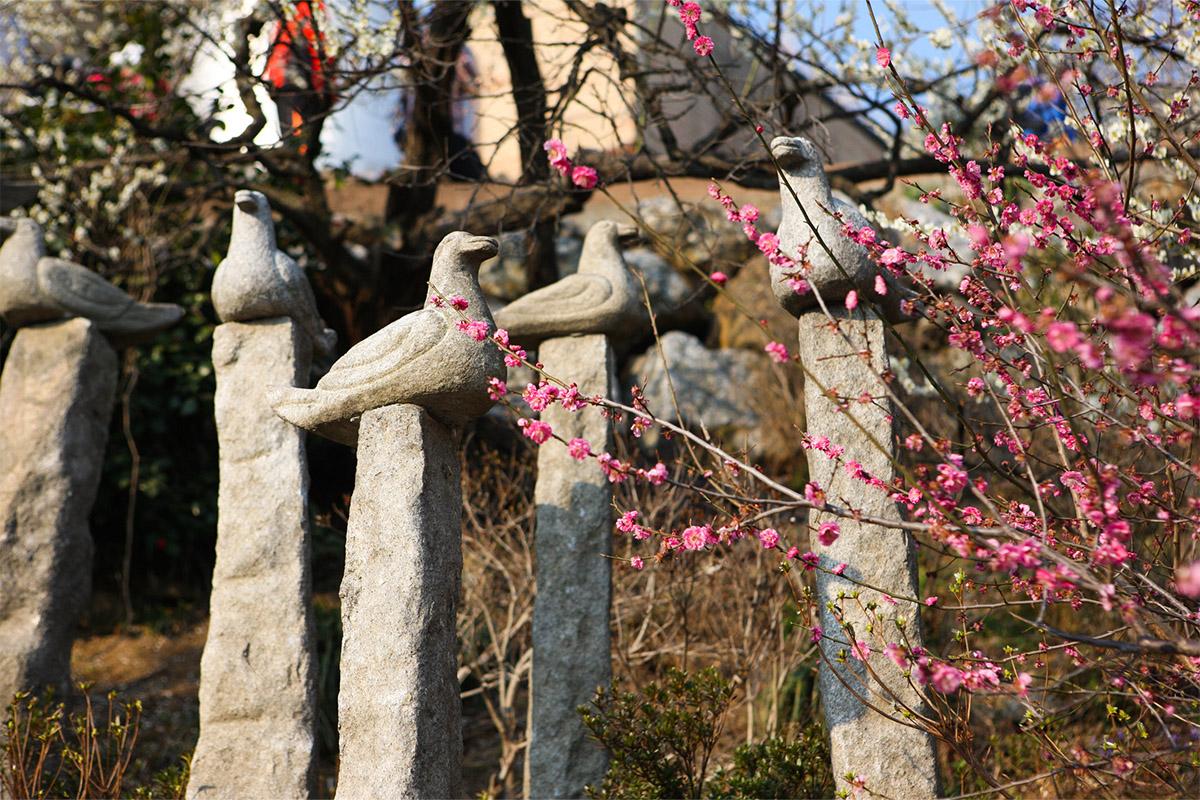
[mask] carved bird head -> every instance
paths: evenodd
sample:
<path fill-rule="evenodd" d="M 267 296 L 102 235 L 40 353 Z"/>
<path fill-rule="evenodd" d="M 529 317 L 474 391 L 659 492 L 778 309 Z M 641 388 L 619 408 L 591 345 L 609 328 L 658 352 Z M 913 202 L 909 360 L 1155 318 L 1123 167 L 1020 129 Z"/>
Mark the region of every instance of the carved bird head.
<path fill-rule="evenodd" d="M 813 142 L 805 137 L 775 137 L 770 144 L 771 152 L 779 166 L 789 177 L 805 178 L 823 176 L 824 172 L 822 155 Z"/>
<path fill-rule="evenodd" d="M 476 274 L 481 264 L 499 253 L 499 243 L 495 238 L 486 236 L 477 236 L 464 231 L 456 231 L 447 235 L 438 246 L 434 254 L 434 261 L 437 262 L 448 257 L 457 257 Z"/>
<path fill-rule="evenodd" d="M 269 214 L 270 207 L 266 198 L 261 192 L 245 189 L 239 189 L 234 196 L 234 203 L 238 210 L 245 213 L 257 216 L 264 214 Z"/>
<path fill-rule="evenodd" d="M 24 239 L 42 239 L 42 227 L 35 220 L 25 217 L 0 217 L 0 242 L 14 236 Z"/>
<path fill-rule="evenodd" d="M 234 210 L 229 252 L 256 253 L 275 251 L 275 235 L 269 202 L 261 192 L 241 188 L 234 194 Z"/>

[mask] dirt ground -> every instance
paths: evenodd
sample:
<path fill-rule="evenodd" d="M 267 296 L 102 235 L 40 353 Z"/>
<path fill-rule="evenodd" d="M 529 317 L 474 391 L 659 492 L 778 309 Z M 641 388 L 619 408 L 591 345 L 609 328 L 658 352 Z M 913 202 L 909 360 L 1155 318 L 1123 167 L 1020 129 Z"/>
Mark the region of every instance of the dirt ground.
<path fill-rule="evenodd" d="M 198 733 L 198 688 L 200 659 L 207 631 L 207 620 L 164 631 L 143 627 L 112 634 L 87 636 L 77 640 L 72 653 L 72 671 L 76 681 L 91 684 L 94 696 L 116 690 L 121 700 L 142 700 L 143 710 L 136 752 L 136 761 L 131 770 L 131 785 L 145 785 L 156 772 L 179 764 L 180 758 L 193 750 Z"/>

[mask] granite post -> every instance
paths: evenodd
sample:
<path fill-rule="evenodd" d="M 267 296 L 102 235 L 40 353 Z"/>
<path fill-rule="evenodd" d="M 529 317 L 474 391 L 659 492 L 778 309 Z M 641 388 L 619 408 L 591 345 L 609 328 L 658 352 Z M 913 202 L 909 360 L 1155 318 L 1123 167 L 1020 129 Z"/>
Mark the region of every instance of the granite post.
<path fill-rule="evenodd" d="M 770 147 L 780 172 L 781 222 L 778 230 L 779 250 L 793 259 L 806 252 L 804 265 L 774 259 L 771 264 L 772 290 L 783 307 L 799 319 L 798 355 L 806 371 L 805 398 L 807 432 L 845 448 L 843 462 L 856 461 L 871 475 L 889 484 L 894 474 L 893 412 L 881 375 L 888 369 L 884 322 L 865 306 L 877 306 L 892 319 L 903 318 L 903 298 L 912 294 L 879 268 L 864 246 L 842 233 L 845 225 L 860 231 L 870 225 L 857 206 L 833 194 L 819 149 L 805 137 L 776 137 Z M 826 725 L 830 732 L 832 769 L 840 791 L 855 793 L 845 775 L 863 778 L 868 793 L 895 798 L 931 798 L 939 789 L 934 741 L 927 733 L 889 719 L 903 715 L 900 704 L 920 712 L 924 706 L 922 696 L 894 663 L 880 653 L 879 640 L 921 644 L 917 607 L 912 602 L 878 603 L 880 619 L 894 618 L 905 626 L 903 639 L 891 621 L 867 630 L 867 619 L 856 600 L 838 596 L 858 592 L 862 605 L 879 600 L 881 590 L 894 597 L 915 597 L 917 587 L 914 545 L 906 531 L 839 518 L 840 537 L 829 546 L 812 543 L 827 571 L 844 562 L 847 566 L 842 577 L 818 571 L 816 579 L 823 637 L 819 682 Z M 900 520 L 899 510 L 884 491 L 853 478 L 822 454 L 808 451 L 809 473 L 832 501 L 877 517 Z M 873 646 L 869 663 L 876 679 L 850 654 L 847 635 L 827 604 L 839 605 L 854 633 Z M 859 311 L 844 309 L 851 290 L 859 292 Z M 810 530 L 818 531 L 823 517 L 815 512 L 809 519 Z M 876 289 L 878 278 L 883 278 L 888 290 L 881 298 Z M 812 290 L 798 291 L 794 278 L 803 278 Z M 868 405 L 858 401 L 865 393 L 874 401 Z M 879 588 L 861 588 L 854 580 Z"/>
<path fill-rule="evenodd" d="M 487 389 L 506 374 L 502 352 L 486 339 L 495 326 L 478 281 L 479 264 L 499 252 L 496 239 L 459 231 L 448 234 L 435 250 L 425 305 L 353 346 L 312 389 L 278 389 L 271 400 L 276 413 L 293 424 L 357 447 L 357 471 L 347 530 L 345 570 L 341 589 L 343 634 L 339 704 L 340 763 L 337 798 L 377 797 L 454 798 L 462 796 L 461 702 L 457 666 L 456 612 L 461 581 L 461 494 L 458 437 L 463 426 L 492 407 Z M 462 312 L 472 319 L 463 329 Z"/>
<path fill-rule="evenodd" d="M 361 414 L 356 478 L 347 531 L 345 571 L 341 589 L 343 632 L 339 702 L 340 760 L 337 794 L 339 800 L 384 797 L 423 798 L 460 798 L 462 749 L 460 688 L 457 673 L 456 613 L 461 580 L 461 494 L 459 454 L 455 432 L 415 404 L 387 405 Z"/>
<path fill-rule="evenodd" d="M 592 461 L 577 462 L 560 444 L 549 443 L 539 448 L 535 500 L 537 507 L 535 539 L 537 592 L 532 625 L 533 656 L 529 720 L 530 740 L 525 766 L 525 796 L 533 798 L 583 798 L 586 784 L 599 785 L 608 768 L 607 752 L 589 733 L 577 709 L 589 705 L 597 688 L 611 683 L 610 604 L 611 599 L 612 487 Z M 604 334 L 551 338 L 540 345 L 539 356 L 549 374 L 574 379 L 582 395 L 611 397 L 614 391 L 614 356 Z M 594 406 L 571 412 L 553 404 L 540 415 L 563 439 L 582 438 L 597 452 L 611 449 L 612 425 Z"/>
<path fill-rule="evenodd" d="M 0 542 L 0 708 L 6 708 L 15 692 L 50 686 L 64 692 L 69 686 L 71 651 L 75 626 L 90 597 L 93 546 L 87 522 L 96 496 L 116 388 L 118 364 L 115 352 L 94 322 L 81 318 L 24 327 L 16 333 L 0 379 Z"/>
<path fill-rule="evenodd" d="M 289 317 L 248 322 L 226 322 L 214 330 L 213 362 L 216 374 L 215 411 L 219 451 L 218 536 L 207 639 L 201 663 L 200 730 L 186 794 L 187 798 L 307 797 L 311 794 L 315 762 L 315 699 L 308 506 L 308 477 L 304 433 L 277 417 L 266 400 L 267 387 L 307 385 L 311 346 L 309 336 Z"/>
<path fill-rule="evenodd" d="M 882 653 L 878 641 L 921 644 L 917 605 L 903 600 L 893 607 L 880 600 L 880 592 L 860 586 L 854 581 L 868 584 L 897 597 L 917 597 L 915 551 L 908 532 L 838 518 L 841 536 L 829 546 L 812 543 L 826 570 L 845 562 L 848 566 L 842 578 L 821 570 L 815 576 L 824 637 L 820 643 L 824 657 L 819 674 L 823 713 L 831 739 L 832 770 L 841 788 L 849 788 L 844 776 L 849 772 L 865 779 L 867 792 L 895 798 L 931 798 L 938 792 L 936 757 L 931 736 L 894 721 L 867 707 L 860 697 L 893 716 L 903 716 L 900 704 L 920 711 L 924 700 L 899 668 Z M 805 406 L 808 432 L 846 448 L 844 459 L 858 461 L 866 471 L 889 485 L 893 477 L 893 423 L 890 406 L 880 376 L 887 368 L 884 323 L 867 311 L 850 312 L 833 310 L 842 338 L 822 311 L 802 313 L 799 318 L 799 356 L 808 371 L 818 379 L 805 381 Z M 900 520 L 899 510 L 885 492 L 854 479 L 822 453 L 808 451 L 809 472 L 833 502 L 843 503 L 873 516 Z M 879 681 L 869 676 L 863 663 L 850 656 L 846 634 L 827 604 L 841 608 L 843 621 L 873 647 L 868 661 Z M 856 601 L 838 597 L 858 592 L 862 606 L 875 601 L 879 619 L 903 622 L 903 638 L 892 621 L 874 625 L 868 634 L 868 618 Z M 850 401 L 843 411 L 825 392 L 831 391 Z M 824 519 L 814 512 L 809 525 L 815 531 Z M 856 401 L 864 392 L 876 400 L 868 405 Z M 867 433 L 885 450 L 874 446 Z"/>

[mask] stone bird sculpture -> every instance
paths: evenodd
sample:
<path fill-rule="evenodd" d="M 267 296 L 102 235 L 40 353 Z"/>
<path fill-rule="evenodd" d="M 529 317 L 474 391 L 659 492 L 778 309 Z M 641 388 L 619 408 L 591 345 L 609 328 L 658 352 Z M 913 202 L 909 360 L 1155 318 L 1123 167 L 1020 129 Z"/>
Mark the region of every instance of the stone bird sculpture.
<path fill-rule="evenodd" d="M 545 339 L 576 334 L 616 334 L 643 327 L 646 322 L 641 286 L 629 269 L 622 254 L 622 244 L 636 238 L 638 233 L 635 227 L 602 220 L 591 227 L 585 238 L 577 272 L 523 296 L 496 312 L 496 326 L 507 330 L 512 341 L 522 346 L 533 347 Z"/>
<path fill-rule="evenodd" d="M 311 287 L 303 271 L 294 260 L 276 246 L 275 232 L 268 201 L 262 193 L 244 189 L 236 192 L 232 231 L 227 255 L 216 268 L 211 292 L 214 308 L 223 322 L 256 320 L 277 317 L 290 317 L 307 333 L 316 351 L 324 355 L 332 354 L 337 334 L 326 327 L 318 312 Z"/>
<path fill-rule="evenodd" d="M 780 185 L 782 220 L 778 230 L 779 244 L 784 254 L 795 258 L 804 245 L 808 244 L 807 256 L 811 264 L 810 272 L 801 276 L 817 289 L 827 304 L 840 301 L 852 289 L 869 290 L 879 269 L 862 246 L 842 234 L 843 222 L 860 228 L 870 224 L 856 207 L 833 196 L 820 153 L 811 141 L 803 137 L 776 137 L 769 146 L 781 170 Z M 798 294 L 789 285 L 787 279 L 798 270 L 772 264 L 770 268 L 773 292 L 783 308 L 795 317 L 818 304 L 814 292 Z M 815 239 L 796 198 L 835 257 L 837 264 Z M 841 212 L 843 221 L 839 222 L 831 212 Z"/>
<path fill-rule="evenodd" d="M 9 234 L 0 247 L 0 316 L 13 327 L 76 317 L 88 318 L 102 331 L 119 339 L 134 339 L 166 329 L 182 318 L 183 308 L 173 304 L 138 302 L 97 273 L 75 263 L 45 255 L 44 231 L 37 222 L 28 218 L 0 218 L 0 232 Z"/>
<path fill-rule="evenodd" d="M 367 410 L 393 404 L 417 404 L 445 423 L 453 426 L 486 412 L 492 406 L 487 392 L 490 378 L 504 379 L 506 372 L 501 351 L 489 341 L 478 341 L 455 326 L 463 318 L 450 303 L 435 303 L 435 289 L 446 299 L 461 297 L 467 301 L 465 316 L 493 327 L 493 320 L 477 280 L 480 264 L 498 253 L 497 240 L 460 231 L 447 235 L 435 251 L 425 307 L 394 322 L 352 347 L 311 390 L 290 388 L 274 390 L 270 401 L 277 414 L 290 423 L 352 446 L 357 440 L 357 419 Z"/>

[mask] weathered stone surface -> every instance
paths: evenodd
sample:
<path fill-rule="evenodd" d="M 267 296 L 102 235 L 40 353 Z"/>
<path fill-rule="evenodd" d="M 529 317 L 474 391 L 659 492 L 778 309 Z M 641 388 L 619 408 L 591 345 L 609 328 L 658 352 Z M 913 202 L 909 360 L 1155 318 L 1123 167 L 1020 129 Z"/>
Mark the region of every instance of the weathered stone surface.
<path fill-rule="evenodd" d="M 78 618 L 90 599 L 92 547 L 88 521 L 97 490 L 117 381 L 117 356 L 96 325 L 84 318 L 23 328 L 17 332 L 0 377 L 0 538 L 0 705 L 6 705 L 16 691 L 50 685 L 64 690 L 69 683 L 72 640 Z"/>
<path fill-rule="evenodd" d="M 843 601 L 844 619 L 872 644 L 871 667 L 882 683 L 869 678 L 862 663 L 847 655 L 839 662 L 839 656 L 848 650 L 845 633 L 825 603 L 837 600 L 838 592 L 860 592 L 863 604 L 873 601 L 890 611 L 879 613 L 903 620 L 908 643 L 921 643 L 916 605 L 903 601 L 893 608 L 879 600 L 879 591 L 861 588 L 847 578 L 864 582 L 896 597 L 916 597 L 917 585 L 913 546 L 907 532 L 838 519 L 842 535 L 830 546 L 813 545 L 825 568 L 846 562 L 845 578 L 818 571 L 817 590 L 825 637 L 821 644 L 825 658 L 819 676 L 823 711 L 831 739 L 832 768 L 841 789 L 850 789 L 842 777 L 848 772 L 865 778 L 868 791 L 884 796 L 910 798 L 935 797 L 938 787 L 933 739 L 913 729 L 892 721 L 866 707 L 854 693 L 868 698 L 878 708 L 893 711 L 899 701 L 913 709 L 921 709 L 922 699 L 896 665 L 879 652 L 877 636 L 888 642 L 902 640 L 890 622 L 866 634 L 866 617 L 856 602 Z M 892 423 L 884 407 L 851 402 L 844 413 L 824 393 L 834 389 L 840 397 L 857 398 L 865 391 L 877 399 L 885 394 L 877 374 L 887 367 L 883 323 L 861 312 L 839 312 L 840 329 L 853 343 L 852 347 L 829 327 L 829 319 L 819 312 L 802 314 L 799 323 L 799 355 L 818 381 L 809 379 L 804 387 L 808 430 L 846 448 L 845 459 L 857 460 L 871 474 L 888 483 L 892 479 Z M 828 496 L 871 515 L 899 519 L 899 511 L 884 492 L 855 480 L 822 454 L 809 450 L 810 476 L 824 487 Z M 822 520 L 818 513 L 809 521 L 815 530 Z M 869 365 L 858 354 L 861 350 L 870 352 Z"/>
<path fill-rule="evenodd" d="M 458 231 L 445 236 L 434 254 L 430 289 L 424 308 L 397 320 L 354 346 L 334 364 L 314 389 L 278 389 L 270 396 L 275 412 L 293 424 L 351 445 L 356 441 L 359 417 L 367 410 L 395 404 L 419 404 L 448 425 L 457 425 L 486 412 L 493 405 L 487 393 L 490 378 L 503 379 L 505 372 L 502 352 L 490 343 L 481 342 L 456 327 L 463 317 L 448 301 L 458 295 L 468 303 L 462 314 L 492 330 L 495 325 L 478 282 L 479 264 L 497 252 L 497 240 Z M 436 298 L 435 288 L 446 301 Z"/>
<path fill-rule="evenodd" d="M 533 347 L 548 338 L 578 334 L 628 335 L 637 333 L 648 326 L 639 283 L 629 271 L 622 254 L 620 239 L 636 236 L 636 229 L 602 220 L 591 227 L 585 240 L 578 271 L 550 285 L 534 291 L 507 305 L 496 313 L 496 325 L 508 331 L 512 342 L 525 347 Z"/>
<path fill-rule="evenodd" d="M 858 208 L 833 196 L 823 165 L 823 158 L 814 144 L 804 137 L 776 137 L 771 144 L 772 152 L 783 171 L 780 181 L 782 219 L 778 231 L 780 247 L 784 253 L 794 258 L 806 244 L 811 270 L 803 276 L 812 286 L 816 287 L 827 304 L 835 304 L 854 288 L 868 290 L 879 270 L 862 246 L 842 235 L 843 223 L 862 228 L 869 224 Z M 813 292 L 798 295 L 787 283 L 787 276 L 798 269 L 771 265 L 772 287 L 780 304 L 794 315 L 815 306 L 817 301 Z M 832 259 L 815 239 L 810 221 L 836 258 Z M 843 221 L 836 219 L 831 212 L 841 212 Z"/>
<path fill-rule="evenodd" d="M 289 318 L 283 317 L 246 323 L 225 323 L 214 330 L 213 362 L 216 374 L 215 410 L 220 460 L 217 548 L 207 640 L 201 663 L 199 740 L 193 755 L 187 798 L 307 797 L 311 793 L 315 758 L 315 710 L 307 465 L 303 432 L 276 416 L 267 401 L 267 387 L 307 383 L 311 348 L 309 334 Z"/>
<path fill-rule="evenodd" d="M 240 190 L 235 193 L 232 230 L 227 255 L 217 267 L 211 291 L 214 308 L 223 322 L 248 321 L 288 316 L 298 323 L 317 351 L 323 354 L 331 353 L 336 343 L 336 333 L 326 327 L 317 310 L 314 295 L 305 274 L 291 257 L 277 247 L 273 222 L 268 201 L 262 193 L 250 190 Z"/>
<path fill-rule="evenodd" d="M 727 426 L 749 429 L 757 425 L 758 417 L 751 401 L 752 392 L 746 388 L 753 385 L 756 369 L 766 357 L 761 354 L 743 350 L 710 350 L 697 338 L 684 332 L 674 331 L 663 335 L 660 341 L 662 355 L 656 345 L 630 361 L 628 379 L 643 386 L 649 408 L 659 418 L 674 421 L 678 420 L 671 392 L 672 383 L 684 419 L 688 424 L 712 429 Z M 670 366 L 670 383 L 663 365 L 663 356 Z"/>
<path fill-rule="evenodd" d="M 345 571 L 341 589 L 343 632 L 339 702 L 340 762 L 337 798 L 462 798 L 461 764 L 462 751 L 460 691 L 456 669 L 456 611 L 461 581 L 461 494 L 459 453 L 453 432 L 416 405 L 395 405 L 366 411 L 361 420 L 356 478 L 347 531 Z"/>
<path fill-rule="evenodd" d="M 532 625 L 533 655 L 530 712 L 530 741 L 526 764 L 525 796 L 533 798 L 583 798 L 585 784 L 599 784 L 607 770 L 607 753 L 589 734 L 576 708 L 589 704 L 596 689 L 611 682 L 610 627 L 612 524 L 612 487 L 592 460 L 576 461 L 560 443 L 548 443 L 539 449 L 535 501 L 537 505 L 536 540 L 537 594 Z M 614 357 L 603 335 L 554 338 L 543 343 L 539 355 L 549 373 L 576 381 L 582 394 L 614 396 Z M 587 440 L 595 452 L 611 449 L 611 423 L 592 406 L 573 413 L 555 405 L 542 412 L 541 418 L 567 440 L 577 437 Z"/>
<path fill-rule="evenodd" d="M 80 265 L 46 255 L 43 230 L 39 224 L 28 218 L 0 218 L 0 233 L 7 236 L 0 250 L 0 314 L 10 325 L 19 326 L 73 317 L 83 317 L 93 321 L 98 329 L 116 337 L 135 339 L 167 328 L 182 318 L 183 308 L 172 304 L 140 303 L 96 273 Z"/>

